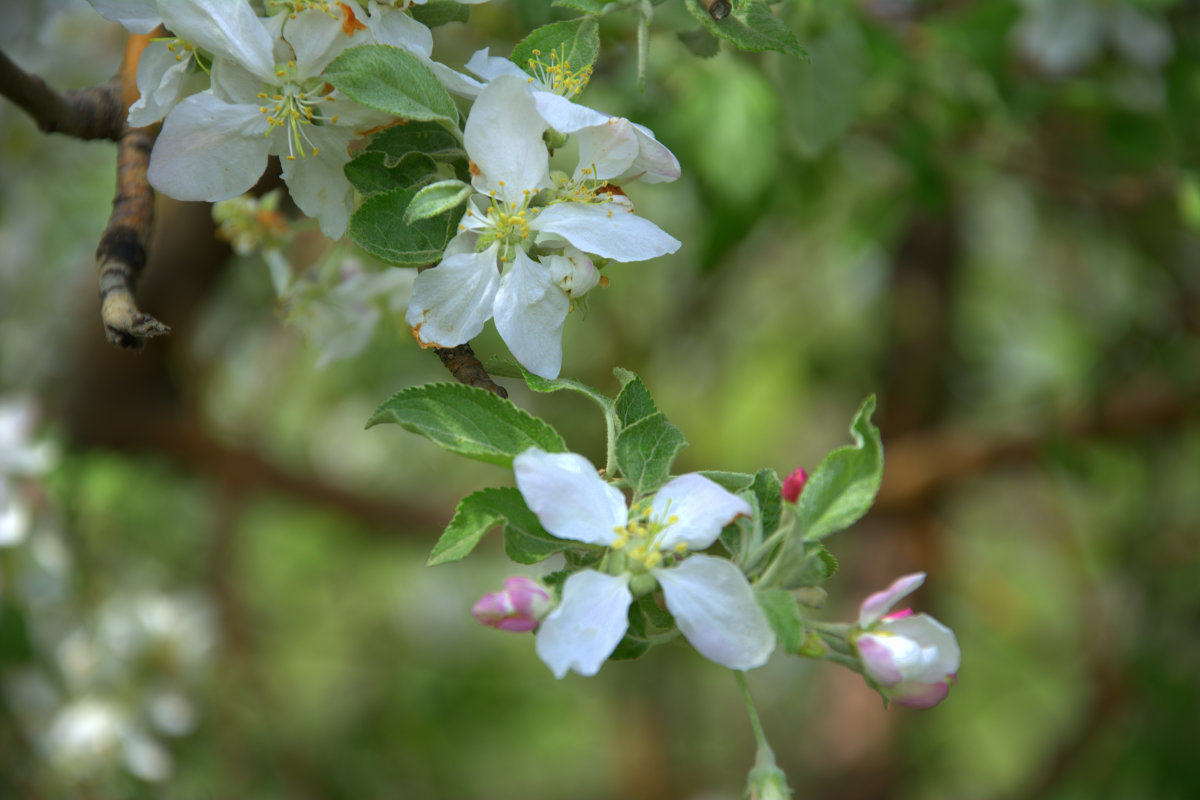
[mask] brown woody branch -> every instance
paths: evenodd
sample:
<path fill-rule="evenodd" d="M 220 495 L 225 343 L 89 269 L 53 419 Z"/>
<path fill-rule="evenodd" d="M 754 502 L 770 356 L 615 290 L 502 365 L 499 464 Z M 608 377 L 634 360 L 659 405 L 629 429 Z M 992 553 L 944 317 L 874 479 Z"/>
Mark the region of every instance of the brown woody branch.
<path fill-rule="evenodd" d="M 96 252 L 102 321 L 106 337 L 110 343 L 123 349 L 140 350 L 146 339 L 169 333 L 169 328 L 150 315 L 139 310 L 134 298 L 135 287 L 145 264 L 148 243 L 153 223 L 154 193 L 146 178 L 150 155 L 160 126 L 154 125 L 137 129 L 123 128 L 118 140 L 117 169 L 117 191 L 113 203 L 113 210 Z M 120 89 L 122 120 L 137 95 L 135 78 L 137 63 L 149 39 L 148 35 L 132 35 L 127 38 L 120 72 L 115 80 Z"/>
<path fill-rule="evenodd" d="M 6 97 L 31 116 L 40 129 L 47 133 L 60 133 L 82 139 L 119 139 L 124 126 L 125 111 L 119 78 L 105 83 L 81 89 L 58 92 L 39 77 L 23 70 L 4 53 L 0 51 L 0 95 Z"/>
<path fill-rule="evenodd" d="M 490 391 L 504 398 L 509 397 L 506 389 L 493 381 L 473 351 L 469 343 L 450 348 L 435 347 L 434 350 L 455 379 L 465 384 Z"/>

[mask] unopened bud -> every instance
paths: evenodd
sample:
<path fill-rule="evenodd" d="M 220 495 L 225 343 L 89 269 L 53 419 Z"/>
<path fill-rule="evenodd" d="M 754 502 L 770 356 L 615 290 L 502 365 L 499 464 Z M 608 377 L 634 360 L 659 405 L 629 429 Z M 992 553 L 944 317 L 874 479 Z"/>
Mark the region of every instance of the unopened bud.
<path fill-rule="evenodd" d="M 802 468 L 796 468 L 784 481 L 782 487 L 782 496 L 784 500 L 790 503 L 797 502 L 804 487 L 808 479 L 808 473 Z"/>
<path fill-rule="evenodd" d="M 547 591 L 534 580 L 523 577 L 509 577 L 504 584 L 504 590 L 484 595 L 472 608 L 471 613 L 477 621 L 484 625 L 511 632 L 527 632 L 533 630 L 552 608 L 553 604 Z"/>

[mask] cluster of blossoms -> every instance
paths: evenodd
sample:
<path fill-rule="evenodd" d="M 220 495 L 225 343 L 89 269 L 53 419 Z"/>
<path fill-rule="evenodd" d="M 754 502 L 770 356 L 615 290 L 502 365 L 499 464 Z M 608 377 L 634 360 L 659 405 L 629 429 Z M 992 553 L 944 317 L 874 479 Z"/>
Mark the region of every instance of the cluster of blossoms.
<path fill-rule="evenodd" d="M 43 475 L 53 466 L 55 459 L 54 450 L 49 443 L 32 441 L 37 414 L 31 401 L 23 399 L 0 400 L 0 547 L 20 544 L 28 534 L 33 518 L 29 504 L 22 498 L 17 480 Z"/>
<path fill-rule="evenodd" d="M 358 105 L 335 91 L 320 75 L 327 65 L 347 48 L 370 44 L 394 45 L 414 55 L 451 84 L 464 79 L 431 59 L 432 33 L 397 5 L 370 0 L 365 7 L 355 2 L 268 2 L 266 16 L 258 16 L 249 3 L 229 0 L 91 0 L 98 12 L 138 33 L 149 33 L 162 23 L 172 36 L 151 42 L 139 63 L 137 81 L 141 97 L 130 110 L 130 125 L 145 125 L 166 117 L 151 158 L 148 176 L 153 187 L 178 200 L 222 201 L 248 191 L 264 172 L 269 154 L 281 157 L 283 178 L 300 210 L 318 220 L 325 235 L 337 239 L 345 232 L 354 202 L 353 190 L 343 171 L 350 142 L 393 120 L 389 115 Z"/>
<path fill-rule="evenodd" d="M 573 177 L 551 174 L 544 135 L 549 129 L 576 128 L 577 120 L 597 113 L 542 90 L 531 91 L 531 81 L 492 64 L 501 61 L 516 70 L 510 62 L 477 54 L 473 69 L 495 74 L 478 95 L 465 125 L 464 144 L 471 161 L 473 196 L 441 263 L 417 276 L 406 320 L 422 345 L 451 347 L 477 336 L 488 319 L 494 318 L 497 330 L 517 360 L 535 375 L 557 378 L 562 361 L 561 330 L 572 303 L 601 281 L 593 257 L 622 262 L 645 260 L 676 251 L 681 243 L 635 213 L 624 194 L 612 190 L 613 181 L 633 171 L 632 177 L 661 180 L 679 176 L 677 161 L 651 135 L 619 118 L 576 129 L 591 144 L 582 150 L 580 165 Z"/>
<path fill-rule="evenodd" d="M 606 548 L 597 568 L 575 571 L 564 581 L 557 603 L 545 586 L 527 577 L 508 578 L 503 591 L 485 595 L 471 611 L 479 622 L 509 632 L 536 631 L 536 652 L 559 679 L 571 670 L 593 676 L 628 632 L 627 612 L 635 598 L 659 591 L 680 632 L 704 657 L 737 671 L 763 666 L 776 647 L 776 636 L 756 598 L 756 591 L 738 565 L 727 559 L 703 553 L 733 520 L 754 514 L 749 503 L 696 472 L 673 478 L 649 499 L 628 510 L 622 492 L 602 479 L 587 459 L 572 453 L 550 454 L 533 447 L 513 459 L 516 484 L 524 500 L 546 530 L 558 538 Z M 892 607 L 922 584 L 926 575 L 918 573 L 900 578 L 885 590 L 871 595 L 862 604 L 857 625 L 849 626 L 844 641 L 864 676 L 887 700 L 913 708 L 928 708 L 945 699 L 959 669 L 960 651 L 954 633 L 932 617 L 907 610 L 888 614 Z M 808 477 L 804 469 L 797 469 L 783 482 L 783 500 L 795 503 Z"/>
<path fill-rule="evenodd" d="M 573 102 L 591 74 L 590 65 L 572 67 L 564 53 L 536 51 L 527 71 L 483 48 L 468 61 L 465 75 L 433 60 L 431 32 L 409 14 L 413 2 L 270 0 L 257 12 L 249 2 L 226 0 L 91 0 L 98 12 L 137 33 L 148 33 L 163 25 L 171 35 L 151 41 L 139 63 L 137 82 L 141 97 L 130 110 L 129 123 L 138 127 L 163 120 L 147 174 L 155 189 L 180 200 L 224 201 L 248 191 L 262 175 L 269 155 L 280 156 L 284 180 L 297 206 L 335 240 L 346 232 L 357 198 L 345 171 L 352 142 L 400 120 L 352 101 L 324 79 L 323 70 L 347 48 L 387 44 L 414 56 L 448 91 L 474 101 L 461 136 L 474 188 L 455 238 L 448 243 L 437 265 L 417 278 L 405 318 L 421 346 L 453 347 L 474 338 L 490 318 L 518 361 L 536 375 L 555 378 L 560 370 L 562 329 L 569 310 L 601 280 L 598 270 L 605 263 L 639 261 L 674 252 L 681 243 L 638 215 L 619 185 L 636 180 L 650 183 L 674 180 L 680 175 L 678 160 L 646 128 Z M 550 153 L 570 136 L 579 140 L 579 162 L 572 174 L 550 171 Z"/>

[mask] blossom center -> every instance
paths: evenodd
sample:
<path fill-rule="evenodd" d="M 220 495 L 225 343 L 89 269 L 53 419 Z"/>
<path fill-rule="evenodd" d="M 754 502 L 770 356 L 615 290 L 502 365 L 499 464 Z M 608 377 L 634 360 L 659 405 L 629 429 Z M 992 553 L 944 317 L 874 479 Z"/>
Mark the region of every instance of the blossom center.
<path fill-rule="evenodd" d="M 319 78 L 300 80 L 295 61 L 290 61 L 275 70 L 280 83 L 273 87 L 274 92 L 262 91 L 256 96 L 265 103 L 259 109 L 268 119 L 268 135 L 277 128 L 284 129 L 288 145 L 288 160 L 318 155 L 318 148 L 308 136 L 307 126 L 324 122 L 336 124 L 338 116 L 327 117 L 317 105 L 322 102 L 334 102 L 327 84 Z"/>
<path fill-rule="evenodd" d="M 536 49 L 532 51 L 533 57 L 528 60 L 527 64 L 533 75 L 529 82 L 540 82 L 542 90 L 570 99 L 579 94 L 589 81 L 592 73 L 592 67 L 587 67 L 577 71 L 572 70 L 570 62 L 565 59 L 565 44 L 556 51 L 550 51 L 547 58 L 542 59 L 542 51 Z"/>
<path fill-rule="evenodd" d="M 616 526 L 613 530 L 616 537 L 611 546 L 613 550 L 623 551 L 628 560 L 628 565 L 633 572 L 638 573 L 645 572 L 661 565 L 666 557 L 674 558 L 686 552 L 688 546 L 683 542 L 677 542 L 668 552 L 662 547 L 663 540 L 668 529 L 678 521 L 678 517 L 669 513 L 663 518 L 655 518 L 646 514 L 631 520 L 624 526 Z"/>

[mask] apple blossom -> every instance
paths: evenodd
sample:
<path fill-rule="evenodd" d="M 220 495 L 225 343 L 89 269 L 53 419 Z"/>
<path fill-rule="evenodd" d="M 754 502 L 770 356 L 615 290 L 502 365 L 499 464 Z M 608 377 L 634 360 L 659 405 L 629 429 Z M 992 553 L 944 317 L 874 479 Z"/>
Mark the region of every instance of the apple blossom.
<path fill-rule="evenodd" d="M 487 593 L 473 606 L 471 612 L 475 619 L 482 624 L 511 632 L 527 632 L 535 629 L 543 617 L 547 615 L 554 606 L 550 596 L 542 586 L 530 578 L 517 576 L 505 579 L 503 591 Z"/>
<path fill-rule="evenodd" d="M 554 379 L 560 372 L 562 355 L 561 332 L 572 302 L 599 280 L 586 253 L 621 262 L 644 260 L 675 251 L 681 244 L 646 219 L 635 216 L 626 198 L 600 191 L 600 185 L 552 184 L 546 147 L 541 136 L 546 129 L 520 79 L 502 75 L 485 87 L 472 108 L 464 129 L 464 146 L 472 162 L 473 185 L 477 193 L 470 198 L 457 235 L 449 244 L 439 265 L 418 274 L 405 320 L 422 346 L 453 347 L 472 339 L 493 316 L 498 331 L 518 361 L 536 375 Z"/>
<path fill-rule="evenodd" d="M 573 102 L 573 98 L 586 86 L 591 74 L 590 68 L 573 72 L 570 64 L 559 59 L 557 53 L 549 53 L 548 61 L 536 60 L 530 63 L 533 77 L 508 59 L 490 56 L 488 47 L 476 52 L 467 63 L 466 68 L 488 83 L 503 75 L 511 75 L 522 79 L 534 100 L 536 111 L 549 126 L 560 134 L 573 134 L 579 139 L 579 161 L 574 180 L 594 179 L 616 184 L 636 180 L 651 183 L 676 180 L 681 174 L 678 161 L 668 148 L 658 142 L 651 130 L 621 117 L 612 116 Z"/>
<path fill-rule="evenodd" d="M 925 578 L 924 573 L 915 573 L 898 579 L 887 589 L 871 595 L 862 603 L 857 630 L 851 639 L 868 678 L 874 682 L 886 699 L 911 708 L 929 708 L 944 700 L 960 666 L 961 654 L 954 632 L 927 614 L 913 615 L 910 609 L 887 614 L 897 602 L 920 586 Z"/>
<path fill-rule="evenodd" d="M 609 548 L 604 562 L 607 572 L 587 569 L 574 573 L 564 583 L 560 605 L 545 618 L 537 635 L 537 653 L 559 679 L 572 669 L 582 675 L 594 675 L 625 635 L 634 591 L 643 594 L 657 584 L 681 632 L 702 655 L 734 670 L 745 670 L 764 665 L 776 645 L 775 636 L 747 580 L 738 567 L 725 559 L 688 552 L 707 548 L 734 518 L 753 513 L 748 503 L 703 476 L 694 473 L 676 477 L 660 488 L 648 505 L 629 510 L 620 491 L 602 480 L 586 458 L 572 453 L 548 453 L 532 447 L 516 457 L 513 463 L 518 489 L 543 526 L 554 536 Z"/>

